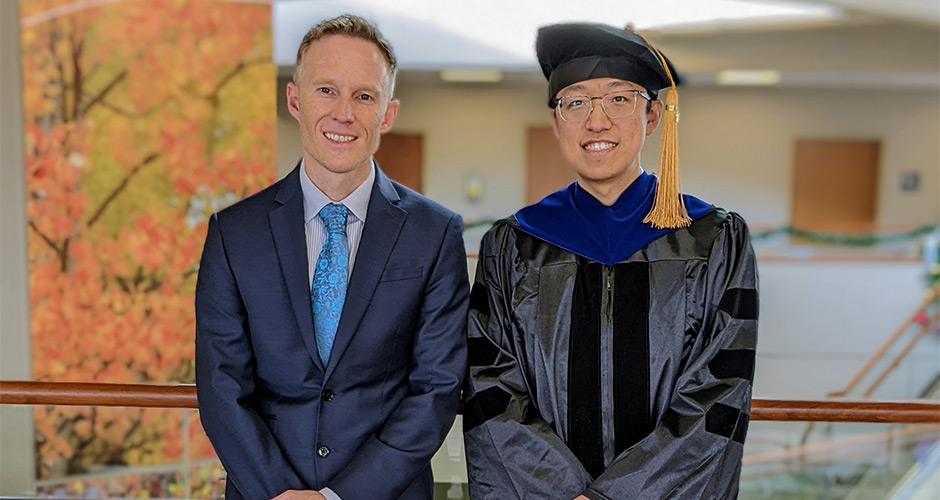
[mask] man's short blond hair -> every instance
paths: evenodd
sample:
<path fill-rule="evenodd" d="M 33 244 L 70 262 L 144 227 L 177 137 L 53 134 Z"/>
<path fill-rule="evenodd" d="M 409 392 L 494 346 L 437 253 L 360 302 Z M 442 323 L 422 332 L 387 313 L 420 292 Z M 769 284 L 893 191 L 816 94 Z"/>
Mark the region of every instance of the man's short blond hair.
<path fill-rule="evenodd" d="M 397 68 L 397 61 L 390 44 L 381 34 L 376 26 L 361 17 L 348 14 L 344 14 L 338 17 L 324 21 L 315 26 L 308 31 L 300 44 L 297 53 L 293 77 L 293 82 L 297 83 L 299 69 L 302 63 L 307 48 L 315 41 L 329 35 L 339 34 L 363 39 L 371 42 L 379 48 L 387 64 L 390 78 L 390 97 L 394 90 Z"/>

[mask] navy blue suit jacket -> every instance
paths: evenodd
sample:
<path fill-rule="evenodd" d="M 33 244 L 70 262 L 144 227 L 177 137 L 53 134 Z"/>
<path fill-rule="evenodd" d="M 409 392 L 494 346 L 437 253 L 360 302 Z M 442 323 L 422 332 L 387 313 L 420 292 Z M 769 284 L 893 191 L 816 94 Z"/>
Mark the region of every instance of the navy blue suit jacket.
<path fill-rule="evenodd" d="M 196 294 L 196 382 L 201 421 L 228 474 L 226 499 L 265 500 L 288 490 L 331 488 L 345 500 L 432 499 L 433 483 L 429 463 L 453 422 L 466 365 L 465 332 L 469 289 L 461 217 L 390 180 L 377 168 L 366 220 L 329 363 L 324 367 L 316 348 L 309 285 L 303 202 L 298 169 L 268 188 L 212 216 L 200 266 Z"/>

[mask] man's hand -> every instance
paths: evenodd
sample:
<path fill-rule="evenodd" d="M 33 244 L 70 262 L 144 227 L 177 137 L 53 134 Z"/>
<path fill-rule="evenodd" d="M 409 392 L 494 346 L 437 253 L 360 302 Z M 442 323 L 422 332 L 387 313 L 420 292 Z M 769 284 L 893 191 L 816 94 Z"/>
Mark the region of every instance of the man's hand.
<path fill-rule="evenodd" d="M 583 495 L 580 495 L 573 500 L 590 500 L 589 498 Z"/>
<path fill-rule="evenodd" d="M 287 490 L 270 500 L 327 500 L 322 494 L 317 491 L 311 490 Z"/>

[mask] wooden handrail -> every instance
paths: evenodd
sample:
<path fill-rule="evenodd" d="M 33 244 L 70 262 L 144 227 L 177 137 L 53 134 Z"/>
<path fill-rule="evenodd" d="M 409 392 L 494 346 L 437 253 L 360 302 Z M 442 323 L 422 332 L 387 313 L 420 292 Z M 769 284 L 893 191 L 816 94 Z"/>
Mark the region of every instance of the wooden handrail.
<path fill-rule="evenodd" d="M 869 398 L 892 372 L 897 368 L 904 359 L 928 332 L 932 330 L 940 319 L 940 311 L 936 311 L 931 318 L 924 322 L 919 330 L 909 341 L 904 347 L 891 361 L 871 385 L 862 395 L 863 398 Z"/>
<path fill-rule="evenodd" d="M 148 407 L 157 408 L 197 408 L 195 385 L 163 385 L 51 382 L 19 381 L 0 381 L 0 404 L 88 406 Z"/>
<path fill-rule="evenodd" d="M 45 382 L 23 381 L 0 381 L 0 404 L 104 406 L 170 408 L 197 408 L 195 385 L 159 385 Z M 940 423 L 940 401 L 929 401 L 915 400 L 910 401 L 792 400 L 777 400 L 755 399 L 752 403 L 750 420 L 898 423 Z"/>
<path fill-rule="evenodd" d="M 832 392 L 828 394 L 831 397 L 843 397 L 849 394 L 858 384 L 862 379 L 887 352 L 890 348 L 903 334 L 911 325 L 917 322 L 921 315 L 925 313 L 927 309 L 940 295 L 940 285 L 935 285 L 932 289 L 928 291 L 927 295 L 923 301 L 893 333 L 888 339 L 866 362 L 863 366 L 847 384 L 842 390 Z"/>
<path fill-rule="evenodd" d="M 930 400 L 886 401 L 830 400 L 774 400 L 756 399 L 752 401 L 751 420 L 794 421 L 896 423 L 940 423 L 940 401 Z"/>

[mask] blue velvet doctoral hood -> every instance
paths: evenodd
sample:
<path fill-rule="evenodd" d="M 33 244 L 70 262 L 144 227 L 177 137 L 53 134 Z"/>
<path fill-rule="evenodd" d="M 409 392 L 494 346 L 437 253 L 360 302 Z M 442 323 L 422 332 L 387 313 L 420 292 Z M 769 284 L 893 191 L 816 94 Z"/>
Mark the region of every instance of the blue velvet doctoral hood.
<path fill-rule="evenodd" d="M 675 229 L 657 229 L 642 221 L 652 207 L 657 180 L 655 176 L 642 171 L 640 176 L 625 190 L 612 206 L 605 206 L 575 182 L 534 204 L 523 208 L 514 214 L 522 230 L 535 237 L 581 256 L 609 265 L 622 261 L 643 247 Z M 695 221 L 709 211 L 711 205 L 695 197 L 683 195 L 686 208 L 690 217 Z"/>

